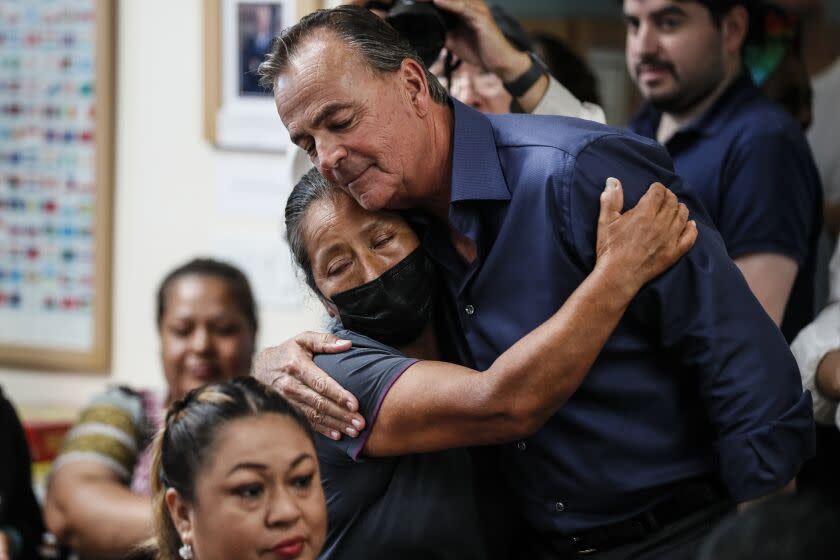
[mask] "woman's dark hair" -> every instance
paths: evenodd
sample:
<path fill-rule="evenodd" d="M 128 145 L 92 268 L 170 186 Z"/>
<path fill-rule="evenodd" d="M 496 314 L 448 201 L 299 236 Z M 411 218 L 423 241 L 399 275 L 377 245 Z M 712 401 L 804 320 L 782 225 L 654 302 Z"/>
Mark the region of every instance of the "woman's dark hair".
<path fill-rule="evenodd" d="M 174 488 L 181 497 L 190 502 L 195 501 L 195 483 L 203 467 L 208 464 L 215 440 L 220 430 L 231 421 L 271 413 L 289 417 L 314 444 L 314 435 L 307 421 L 299 411 L 281 396 L 252 377 L 240 377 L 224 383 L 211 384 L 191 391 L 170 406 L 167 412 L 164 426 L 157 436 L 153 445 L 153 457 L 151 482 L 155 520 L 157 557 L 164 560 L 177 560 L 181 540 L 167 508 L 165 496 L 167 489 Z"/>
<path fill-rule="evenodd" d="M 227 286 L 240 308 L 253 332 L 257 333 L 258 323 L 255 299 L 249 281 L 243 272 L 233 265 L 220 261 L 208 258 L 196 258 L 178 267 L 169 273 L 161 283 L 157 293 L 157 325 L 160 327 L 167 303 L 168 290 L 175 281 L 185 276 L 206 276 L 219 278 L 226 282 Z"/>
<path fill-rule="evenodd" d="M 582 102 L 588 102 L 600 104 L 600 99 L 596 77 L 586 62 L 560 39 L 552 35 L 544 33 L 533 34 L 532 38 L 537 53 L 546 64 L 553 77 L 562 84 L 576 97 Z"/>
<path fill-rule="evenodd" d="M 303 272 L 306 283 L 316 294 L 320 295 L 313 276 L 312 267 L 304 242 L 303 231 L 303 219 L 308 209 L 312 203 L 325 199 L 330 199 L 340 192 L 336 187 L 323 178 L 316 168 L 312 168 L 297 182 L 287 200 L 285 211 L 286 237 L 292 255 L 296 264 Z"/>

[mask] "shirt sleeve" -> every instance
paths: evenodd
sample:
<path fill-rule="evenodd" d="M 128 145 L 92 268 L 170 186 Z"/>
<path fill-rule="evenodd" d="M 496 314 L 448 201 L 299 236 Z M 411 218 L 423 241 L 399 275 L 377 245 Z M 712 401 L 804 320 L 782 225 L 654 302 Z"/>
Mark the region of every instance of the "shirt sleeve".
<path fill-rule="evenodd" d="M 819 180 L 805 142 L 796 142 L 785 134 L 768 132 L 742 141 L 732 155 L 722 179 L 722 189 L 720 195 L 718 227 L 722 236 L 726 241 L 729 254 L 733 259 L 752 253 L 772 253 L 785 255 L 802 265 L 809 253 L 810 241 L 818 219 Z"/>
<path fill-rule="evenodd" d="M 67 464 L 83 461 L 93 461 L 104 465 L 112 470 L 128 484 L 130 480 L 135 466 L 138 460 L 147 425 L 141 395 L 123 387 L 113 387 L 95 398 L 82 412 L 78 421 L 65 437 L 62 447 L 52 469 L 53 473 Z"/>
<path fill-rule="evenodd" d="M 382 403 L 393 384 L 417 360 L 403 356 L 393 349 L 366 338 L 352 335 L 353 346 L 346 352 L 335 354 L 324 354 L 315 356 L 315 363 L 323 370 L 359 400 L 359 411 L 366 421 L 366 427 L 357 438 L 344 437 L 337 442 L 330 441 L 354 461 L 361 461 L 360 455 L 374 425 Z"/>
<path fill-rule="evenodd" d="M 531 113 L 537 115 L 549 115 L 574 117 L 594 121 L 602 124 L 606 122 L 603 109 L 595 103 L 579 101 L 573 94 L 553 77 L 549 75 L 549 85 L 543 97 Z"/>
<path fill-rule="evenodd" d="M 775 491 L 794 478 L 801 464 L 814 453 L 815 439 L 810 394 L 803 392 L 796 363 L 783 336 L 759 304 L 726 251 L 722 240 L 695 195 L 684 187 L 663 147 L 637 135 L 604 136 L 583 150 L 577 159 L 574 177 L 568 189 L 567 237 L 586 267 L 593 267 L 599 197 L 608 176 L 621 178 L 627 207 L 634 206 L 653 181 L 663 182 L 686 204 L 699 227 L 698 241 L 688 254 L 639 293 L 628 311 L 650 331 L 664 352 L 675 356 L 683 369 L 675 374 L 696 374 L 700 396 L 714 431 L 722 480 L 736 500 L 745 501 Z"/>
<path fill-rule="evenodd" d="M 815 320 L 801 331 L 790 346 L 799 366 L 803 387 L 811 392 L 813 400 L 815 420 L 823 424 L 830 425 L 834 424 L 839 402 L 827 397 L 818 390 L 816 383 L 816 373 L 822 359 L 831 351 L 840 350 L 840 301 L 829 305 L 819 314 Z"/>

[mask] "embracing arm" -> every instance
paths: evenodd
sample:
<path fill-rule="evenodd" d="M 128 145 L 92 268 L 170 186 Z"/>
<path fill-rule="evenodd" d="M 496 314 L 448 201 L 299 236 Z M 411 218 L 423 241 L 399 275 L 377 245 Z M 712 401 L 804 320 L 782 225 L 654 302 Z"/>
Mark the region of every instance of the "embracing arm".
<path fill-rule="evenodd" d="M 410 366 L 387 392 L 363 450 L 366 456 L 389 456 L 508 441 L 532 434 L 561 406 L 577 388 L 621 318 L 627 306 L 642 285 L 672 264 L 692 246 L 696 237 L 695 224 L 687 222 L 687 209 L 676 201 L 676 197 L 660 185 L 654 185 L 636 208 L 620 216 L 623 201 L 621 187 L 617 185 L 603 195 L 599 221 L 598 258 L 595 269 L 552 317 L 505 352 L 483 373 L 449 363 L 422 361 Z"/>
<path fill-rule="evenodd" d="M 648 327 L 665 356 L 672 356 L 678 369 L 675 373 L 694 383 L 713 436 L 721 480 L 736 501 L 749 501 L 785 487 L 795 476 L 803 461 L 814 453 L 813 415 L 809 396 L 803 391 L 796 363 L 784 338 L 752 294 L 742 275 L 727 254 L 727 246 L 711 225 L 711 221 L 694 195 L 673 172 L 670 158 L 662 147 L 637 137 L 604 138 L 597 147 L 578 158 L 578 166 L 609 173 L 614 168 L 625 170 L 634 185 L 654 177 L 664 180 L 687 205 L 698 223 L 699 235 L 695 247 L 673 267 L 643 288 L 627 311 Z M 591 211 L 597 202 L 577 197 L 570 206 L 573 213 Z M 581 238 L 579 252 L 592 251 L 584 246 L 585 240 L 594 237 L 594 231 Z M 639 194 L 627 192 L 629 199 Z M 588 180 L 597 181 L 596 173 Z"/>
<path fill-rule="evenodd" d="M 328 333 L 304 332 L 277 346 L 267 348 L 259 352 L 255 359 L 251 375 L 266 385 L 273 388 L 298 407 L 307 417 L 315 430 L 332 440 L 339 440 L 343 434 L 356 437 L 365 425 L 364 419 L 358 412 L 358 400 L 313 363 L 314 353 L 340 353 L 350 349 L 351 343 Z"/>
<path fill-rule="evenodd" d="M 133 493 L 112 469 L 96 461 L 78 461 L 63 466 L 55 472 L 50 482 L 45 509 L 45 516 L 48 527 L 60 540 L 82 554 L 109 557 L 122 557 L 152 535 L 152 509 L 150 499 Z"/>

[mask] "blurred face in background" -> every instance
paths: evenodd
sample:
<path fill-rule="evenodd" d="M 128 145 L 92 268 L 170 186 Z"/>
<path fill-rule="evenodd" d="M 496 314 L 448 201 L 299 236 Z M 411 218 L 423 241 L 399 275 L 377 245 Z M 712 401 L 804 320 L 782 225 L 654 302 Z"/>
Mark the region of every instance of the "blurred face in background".
<path fill-rule="evenodd" d="M 511 112 L 512 96 L 504 89 L 501 79 L 492 73 L 483 71 L 479 68 L 463 61 L 453 72 L 451 87 L 443 73 L 443 58 L 446 52 L 442 50 L 440 58 L 429 68 L 453 97 L 481 112 L 502 114 Z M 393 4 L 393 0 L 345 0 L 342 4 L 356 5 L 366 7 L 381 17 L 385 17 L 387 11 Z"/>
<path fill-rule="evenodd" d="M 658 0 L 624 0 L 623 8 L 626 27 L 626 58 L 629 73 L 644 98 L 663 112 L 676 113 L 688 110 L 707 98 L 725 77 L 727 49 L 721 28 L 716 25 L 708 9 L 700 3 L 692 1 Z"/>
<path fill-rule="evenodd" d="M 452 73 L 451 83 L 447 83 L 446 79 L 443 75 L 443 64 L 439 61 L 433 65 L 432 70 L 454 98 L 482 112 L 502 114 L 511 112 L 512 96 L 506 91 L 500 78 L 491 72 L 487 72 L 476 66 L 462 61 Z"/>
<path fill-rule="evenodd" d="M 188 391 L 212 382 L 217 382 L 248 374 L 255 345 L 255 333 L 225 280 L 216 276 L 185 275 L 175 279 L 166 291 L 165 305 L 159 327 L 163 367 L 171 399 L 182 398 Z"/>

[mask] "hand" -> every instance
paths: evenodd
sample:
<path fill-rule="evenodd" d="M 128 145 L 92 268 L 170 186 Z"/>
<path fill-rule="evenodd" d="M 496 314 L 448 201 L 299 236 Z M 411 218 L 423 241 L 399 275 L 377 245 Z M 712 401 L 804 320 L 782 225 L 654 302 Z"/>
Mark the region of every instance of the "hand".
<path fill-rule="evenodd" d="M 366 423 L 359 413 L 357 399 L 316 366 L 312 359 L 314 353 L 336 353 L 348 350 L 351 345 L 350 341 L 342 340 L 331 334 L 310 332 L 305 332 L 287 341 L 279 346 L 268 348 L 260 352 L 255 359 L 252 376 L 276 390 L 300 409 L 306 416 L 316 431 L 334 440 L 340 440 L 342 433 L 356 438 Z"/>
<path fill-rule="evenodd" d="M 688 210 L 672 192 L 659 183 L 654 183 L 633 209 L 621 214 L 624 202 L 622 186 L 617 179 L 609 178 L 605 189 L 601 196 L 601 208 L 598 224 L 596 251 L 596 266 L 610 267 L 609 277 L 615 279 L 616 287 L 631 297 L 645 284 L 669 268 L 695 244 L 697 233 L 696 222 L 688 220 Z"/>
<path fill-rule="evenodd" d="M 494 73 L 505 82 L 513 81 L 529 69 L 531 61 L 527 54 L 520 51 L 510 44 L 494 21 L 491 11 L 484 0 L 431 0 L 438 8 L 456 14 L 460 20 L 458 26 L 447 34 L 446 48 L 458 57 L 468 63 Z"/>

